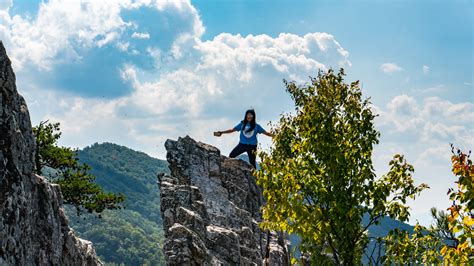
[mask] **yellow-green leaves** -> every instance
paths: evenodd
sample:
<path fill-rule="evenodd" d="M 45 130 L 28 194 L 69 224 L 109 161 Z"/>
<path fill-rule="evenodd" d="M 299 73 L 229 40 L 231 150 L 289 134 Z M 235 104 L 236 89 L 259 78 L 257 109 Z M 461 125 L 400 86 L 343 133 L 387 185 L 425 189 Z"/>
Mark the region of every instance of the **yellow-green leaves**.
<path fill-rule="evenodd" d="M 295 104 L 295 115 L 282 115 L 278 123 L 272 130 L 274 134 L 274 145 L 269 152 L 261 152 L 261 170 L 256 173 L 258 185 L 262 185 L 267 202 L 263 209 L 263 227 L 297 233 L 301 238 L 300 250 L 319 263 L 358 264 L 368 242 L 366 228 L 384 216 L 407 220 L 409 213 L 405 202 L 407 197 L 413 197 L 427 186 L 415 186 L 412 179 L 413 167 L 405 162 L 403 156 L 397 155 L 391 163 L 391 171 L 380 180 L 376 180 L 372 160 L 373 146 L 378 143 L 379 133 L 373 126 L 374 115 L 367 99 L 363 100 L 358 80 L 347 85 L 344 81 L 344 73 L 342 69 L 337 74 L 330 70 L 326 72 L 319 72 L 317 78 L 311 78 L 311 84 L 300 86 L 293 82 L 284 81 L 286 88 Z M 367 227 L 362 227 L 361 220 L 364 214 L 370 214 L 370 221 Z"/>
<path fill-rule="evenodd" d="M 455 151 L 452 147 L 452 171 L 456 178 L 457 189 L 449 188 L 448 195 L 453 205 L 447 208 L 447 212 L 432 210 L 432 215 L 435 220 L 435 224 L 427 228 L 419 226 L 415 228 L 425 233 L 415 233 L 410 237 L 407 232 L 393 232 L 386 238 L 387 256 L 386 263 L 405 264 L 429 264 L 433 263 L 438 264 L 442 262 L 447 265 L 471 265 L 474 261 L 474 233 L 473 229 L 474 225 L 473 206 L 474 196 L 473 187 L 474 167 L 468 155 L 459 150 Z M 410 247 L 404 249 L 405 246 Z"/>

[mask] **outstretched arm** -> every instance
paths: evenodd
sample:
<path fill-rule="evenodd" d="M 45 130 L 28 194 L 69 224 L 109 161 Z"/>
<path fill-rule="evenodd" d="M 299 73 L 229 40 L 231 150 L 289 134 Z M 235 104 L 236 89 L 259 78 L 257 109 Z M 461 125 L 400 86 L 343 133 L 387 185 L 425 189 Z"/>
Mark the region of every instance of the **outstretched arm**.
<path fill-rule="evenodd" d="M 270 132 L 269 132 L 259 125 L 257 125 L 257 132 L 273 138 L 274 135 Z"/>
<path fill-rule="evenodd" d="M 262 133 L 267 136 L 274 138 L 272 137 L 275 136 L 271 133 L 266 131 Z"/>
<path fill-rule="evenodd" d="M 214 136 L 220 137 L 222 134 L 226 134 L 235 132 L 237 130 L 233 129 L 227 129 L 229 130 L 219 131 L 214 132 Z"/>

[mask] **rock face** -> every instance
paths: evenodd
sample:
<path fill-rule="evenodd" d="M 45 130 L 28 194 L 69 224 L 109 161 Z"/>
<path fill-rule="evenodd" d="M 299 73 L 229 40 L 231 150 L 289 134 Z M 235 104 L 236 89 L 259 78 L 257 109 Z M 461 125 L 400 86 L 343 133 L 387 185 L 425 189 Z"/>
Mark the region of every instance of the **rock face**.
<path fill-rule="evenodd" d="M 0 103 L 1 107 L 0 112 L 0 265 L 101 265 L 90 242 L 76 237 L 70 228 L 62 207 L 62 196 L 59 186 L 48 183 L 43 177 L 33 174 L 34 166 L 35 143 L 28 110 L 24 98 L 18 94 L 15 83 L 15 77 L 2 42 L 0 42 L 0 88 L 1 94 Z"/>
<path fill-rule="evenodd" d="M 261 230 L 258 225 L 261 220 L 260 206 L 264 203 L 261 188 L 256 185 L 255 180 L 251 173 L 251 166 L 239 159 L 231 159 L 221 155 L 217 148 L 194 140 L 188 136 L 177 141 L 167 140 L 165 144 L 171 174 L 162 174 L 158 175 L 161 194 L 161 209 L 166 239 L 163 249 L 168 265 L 288 265 L 287 238 L 281 234 Z"/>

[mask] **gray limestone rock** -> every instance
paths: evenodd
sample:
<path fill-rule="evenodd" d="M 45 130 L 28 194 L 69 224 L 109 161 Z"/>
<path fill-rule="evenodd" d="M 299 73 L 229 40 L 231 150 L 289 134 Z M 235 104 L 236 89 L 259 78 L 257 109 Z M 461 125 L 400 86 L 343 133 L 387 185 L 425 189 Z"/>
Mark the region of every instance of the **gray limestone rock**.
<path fill-rule="evenodd" d="M 289 265 L 287 246 L 288 241 L 286 236 L 281 233 L 264 231 L 257 224 L 262 220 L 260 208 L 264 202 L 261 188 L 257 185 L 253 176 L 251 166 L 239 159 L 231 159 L 221 155 L 217 148 L 194 140 L 188 136 L 175 141 L 167 140 L 165 144 L 171 174 L 162 174 L 158 176 L 161 195 L 161 210 L 166 240 L 163 248 L 166 260 L 168 265 Z"/>
<path fill-rule="evenodd" d="M 2 42 L 0 41 L 0 140 L 0 265 L 102 265 L 96 255 L 91 242 L 77 238 L 71 228 L 69 228 L 67 219 L 63 211 L 63 200 L 59 186 L 50 183 L 42 177 L 33 173 L 34 167 L 35 142 L 33 134 L 28 110 L 24 98 L 17 93 L 14 73 Z"/>

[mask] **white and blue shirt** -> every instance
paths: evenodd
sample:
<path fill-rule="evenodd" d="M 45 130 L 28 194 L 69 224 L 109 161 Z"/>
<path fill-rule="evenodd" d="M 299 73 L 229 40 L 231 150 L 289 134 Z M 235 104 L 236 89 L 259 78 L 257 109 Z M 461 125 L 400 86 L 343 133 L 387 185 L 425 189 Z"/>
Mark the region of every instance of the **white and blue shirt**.
<path fill-rule="evenodd" d="M 233 130 L 240 131 L 240 143 L 244 144 L 257 145 L 257 134 L 263 133 L 266 132 L 257 122 L 255 128 L 249 132 L 246 131 L 252 126 L 248 123 L 247 122 L 245 129 L 242 129 L 243 125 L 243 123 L 241 122 L 233 128 L 235 129 Z"/>

